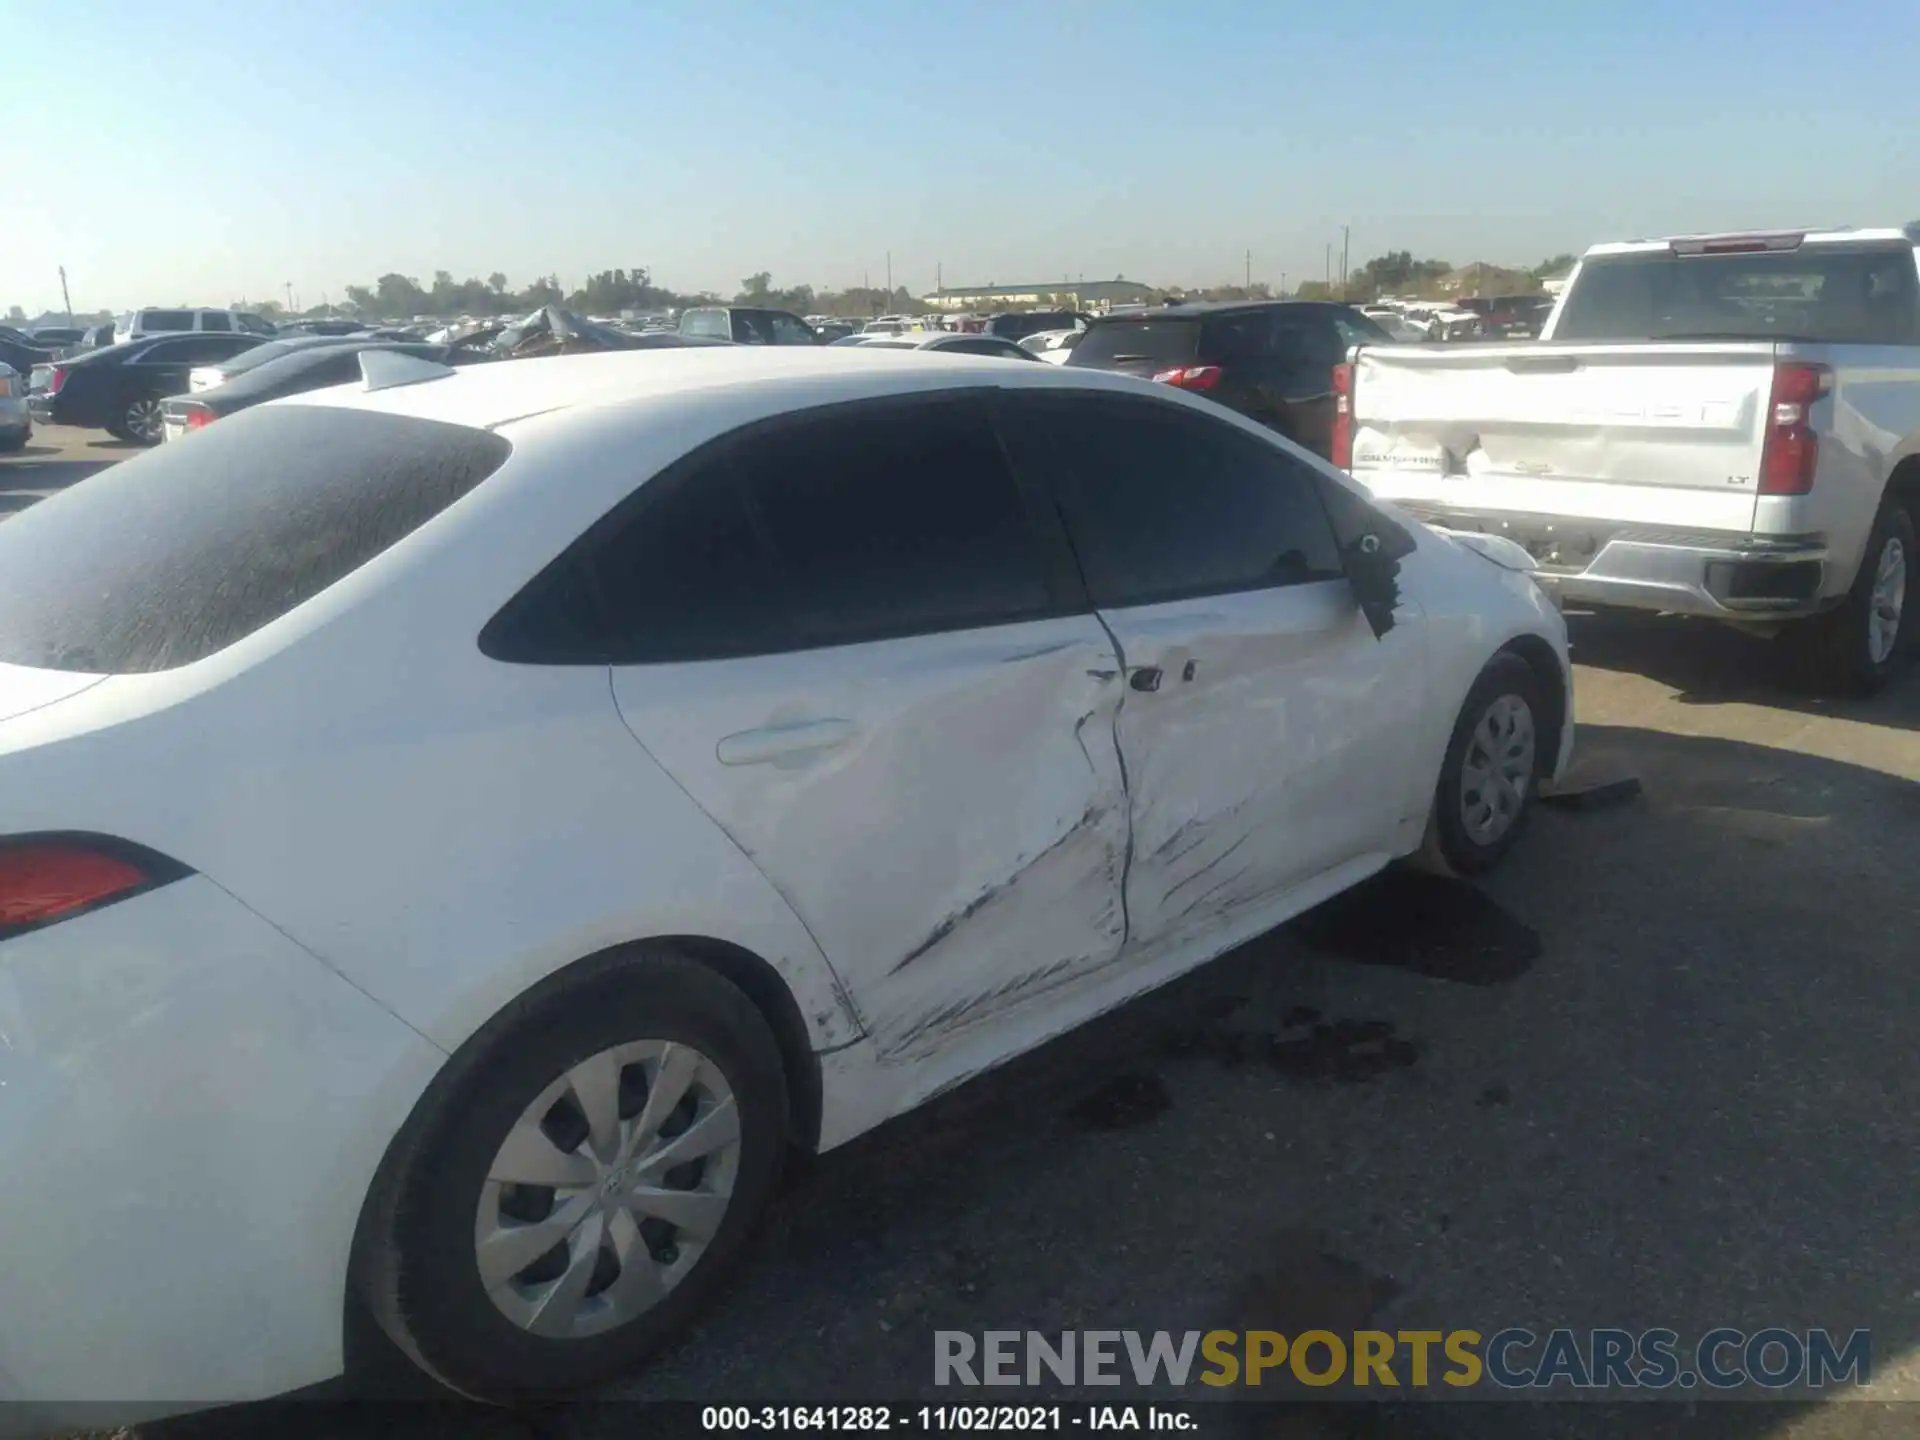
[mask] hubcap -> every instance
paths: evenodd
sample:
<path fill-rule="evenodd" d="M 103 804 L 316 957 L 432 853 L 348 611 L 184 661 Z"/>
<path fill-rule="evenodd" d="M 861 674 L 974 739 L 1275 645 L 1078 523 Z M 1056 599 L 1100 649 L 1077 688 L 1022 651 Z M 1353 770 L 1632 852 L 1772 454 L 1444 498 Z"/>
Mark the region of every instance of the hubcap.
<path fill-rule="evenodd" d="M 137 438 L 143 440 L 154 440 L 160 435 L 162 423 L 160 402 L 156 400 L 142 400 L 132 404 L 127 411 L 127 423 L 129 431 Z"/>
<path fill-rule="evenodd" d="M 1882 664 L 1891 657 L 1898 641 L 1907 586 L 1907 560 L 1902 539 L 1892 535 L 1886 541 L 1880 554 L 1869 602 L 1868 625 L 1869 654 L 1873 664 Z"/>
<path fill-rule="evenodd" d="M 1469 837 L 1477 844 L 1492 844 L 1508 831 L 1520 815 L 1535 769 L 1535 726 L 1530 707 L 1523 698 L 1508 693 L 1493 700 L 1474 727 L 1464 760 L 1460 791 L 1460 819 Z"/>
<path fill-rule="evenodd" d="M 482 1283 L 499 1311 L 523 1330 L 559 1340 L 592 1335 L 625 1323 L 655 1305 L 697 1264 L 728 1211 L 739 1163 L 740 1129 L 735 1097 L 716 1064 L 686 1044 L 643 1039 L 604 1050 L 565 1072 L 528 1105 L 502 1142 L 482 1187 L 474 1230 L 476 1263 Z"/>

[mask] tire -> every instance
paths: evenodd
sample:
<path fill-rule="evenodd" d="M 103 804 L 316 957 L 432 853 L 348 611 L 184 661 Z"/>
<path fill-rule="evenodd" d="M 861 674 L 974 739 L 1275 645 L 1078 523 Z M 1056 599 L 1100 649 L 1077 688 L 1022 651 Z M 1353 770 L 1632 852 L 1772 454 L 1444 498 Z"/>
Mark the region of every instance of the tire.
<path fill-rule="evenodd" d="M 0 436 L 0 453 L 15 453 L 24 449 L 31 436 L 31 430 L 26 430 L 19 433 L 7 436 Z"/>
<path fill-rule="evenodd" d="M 1540 682 L 1531 667 L 1516 655 L 1496 655 L 1476 679 L 1455 722 L 1443 760 L 1424 849 L 1429 867 L 1464 875 L 1484 874 L 1500 861 L 1521 835 L 1534 804 L 1542 758 L 1538 748 L 1545 708 Z M 1507 766 L 1490 772 L 1480 762 L 1489 757 L 1487 726 L 1517 747 Z M 1505 773 L 1508 785 L 1490 791 L 1479 775 Z"/>
<path fill-rule="evenodd" d="M 650 947 L 563 978 L 512 1007 L 456 1056 L 399 1139 L 367 1206 L 355 1284 L 371 1315 L 398 1347 L 445 1384 L 474 1397 L 507 1403 L 539 1401 L 610 1381 L 672 1338 L 722 1286 L 775 1188 L 786 1144 L 788 1096 L 779 1050 L 761 1014 L 740 990 L 707 968 L 666 948 Z M 713 1080 L 730 1092 L 739 1127 L 731 1147 L 711 1150 L 694 1165 L 648 1168 L 645 1146 L 622 1166 L 601 1164 L 578 1097 L 597 1087 L 568 1078 L 571 1070 L 620 1080 L 597 1093 L 615 1098 L 621 1133 L 646 1120 L 649 1097 L 673 1054 L 693 1056 L 698 1117 L 676 1127 L 672 1111 L 664 1134 L 679 1139 L 699 1127 L 702 1145 L 727 1132 L 709 1123 L 721 1110 Z M 697 1202 L 708 1217 L 709 1238 L 659 1219 L 662 1194 L 717 1192 L 725 1187 L 731 1198 Z M 543 1174 L 556 1162 L 587 1183 L 567 1189 L 502 1186 L 488 1172 Z M 643 1220 L 616 1199 L 634 1183 L 635 1169 L 648 1186 Z M 508 1272 L 544 1239 L 566 1233 L 560 1248 Z M 481 1233 L 500 1256 L 482 1280 Z M 587 1292 L 572 1311 L 565 1306 L 570 1286 Z M 628 1265 L 620 1265 L 609 1241 L 625 1243 Z M 648 1279 L 672 1282 L 655 1294 Z"/>
<path fill-rule="evenodd" d="M 143 395 L 130 400 L 118 420 L 116 433 L 135 444 L 150 446 L 159 444 L 163 438 L 161 415 L 161 400 L 157 396 Z"/>
<path fill-rule="evenodd" d="M 1910 659 L 1915 647 L 1914 597 L 1920 590 L 1920 552 L 1912 513 L 1902 499 L 1891 494 L 1883 500 L 1868 539 L 1854 583 L 1842 603 L 1830 611 L 1792 625 L 1783 636 L 1794 646 L 1802 673 L 1817 689 L 1848 695 L 1870 695 L 1884 688 Z"/>

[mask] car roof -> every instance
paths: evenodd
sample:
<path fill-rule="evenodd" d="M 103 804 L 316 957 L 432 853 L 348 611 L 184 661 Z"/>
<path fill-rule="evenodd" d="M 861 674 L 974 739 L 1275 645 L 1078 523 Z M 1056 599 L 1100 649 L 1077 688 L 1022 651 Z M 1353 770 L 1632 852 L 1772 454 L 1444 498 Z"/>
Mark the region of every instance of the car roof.
<path fill-rule="evenodd" d="M 951 387 L 1033 384 L 1140 392 L 1137 378 L 1089 369 L 1062 372 L 1051 366 L 1008 367 L 1003 358 L 938 352 L 920 357 L 865 345 L 852 347 L 733 346 L 609 352 L 530 359 L 461 368 L 424 382 L 370 391 L 353 384 L 271 403 L 302 403 L 384 411 L 486 429 L 564 411 L 601 410 L 694 397 L 738 401 L 743 419 L 784 409 Z"/>
<path fill-rule="evenodd" d="M 1249 313 L 1272 310 L 1353 310 L 1354 306 L 1338 301 L 1273 301 L 1231 301 L 1187 302 L 1175 305 L 1164 305 L 1118 314 L 1093 317 L 1094 323 L 1161 318 L 1192 318 L 1237 313 Z"/>

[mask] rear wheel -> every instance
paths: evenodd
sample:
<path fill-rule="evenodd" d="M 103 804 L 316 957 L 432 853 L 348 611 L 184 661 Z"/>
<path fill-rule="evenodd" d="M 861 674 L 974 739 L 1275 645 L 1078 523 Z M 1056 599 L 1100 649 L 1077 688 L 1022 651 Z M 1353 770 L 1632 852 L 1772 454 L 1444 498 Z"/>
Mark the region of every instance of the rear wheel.
<path fill-rule="evenodd" d="M 1539 746 L 1545 712 L 1539 680 L 1530 666 L 1516 655 L 1500 654 L 1480 674 L 1459 713 L 1443 761 L 1426 843 L 1427 858 L 1458 874 L 1478 874 L 1493 868 L 1518 839 L 1535 799 L 1540 758 Z"/>
<path fill-rule="evenodd" d="M 1911 656 L 1915 632 L 1909 600 L 1920 585 L 1920 554 L 1913 516 L 1902 499 L 1890 495 L 1882 502 L 1853 584 L 1842 603 L 1824 614 L 1797 623 L 1785 632 L 1810 680 L 1820 688 L 1854 694 L 1871 694 L 1885 687 Z"/>
<path fill-rule="evenodd" d="M 31 430 L 23 430 L 13 434 L 0 436 L 0 453 L 9 453 L 21 451 L 27 444 L 31 434 Z"/>
<path fill-rule="evenodd" d="M 508 1401 L 545 1397 L 608 1382 L 676 1333 L 721 1284 L 773 1191 L 784 1149 L 788 1098 L 778 1048 L 763 1018 L 740 990 L 702 965 L 665 950 L 653 950 L 527 1001 L 455 1062 L 428 1111 L 412 1122 L 370 1207 L 358 1286 L 381 1327 L 418 1364 L 469 1395 Z"/>
<path fill-rule="evenodd" d="M 120 419 L 117 433 L 137 444 L 151 446 L 159 443 L 163 439 L 162 401 L 156 396 L 141 396 L 129 402 Z"/>

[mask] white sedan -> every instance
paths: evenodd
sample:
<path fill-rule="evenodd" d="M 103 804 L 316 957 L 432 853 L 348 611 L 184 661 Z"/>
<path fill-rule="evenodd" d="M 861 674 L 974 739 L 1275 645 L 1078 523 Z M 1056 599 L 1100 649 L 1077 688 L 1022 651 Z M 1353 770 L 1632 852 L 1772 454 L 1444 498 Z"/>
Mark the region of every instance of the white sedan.
<path fill-rule="evenodd" d="M 362 1306 L 427 1370 L 472 1395 L 533 1398 L 608 1380 L 680 1330 L 737 1259 L 790 1149 L 824 1150 L 1245 941 L 1424 846 L 1460 871 L 1484 870 L 1516 840 L 1538 785 L 1568 762 L 1574 734 L 1565 628 L 1513 547 L 1452 539 L 1375 507 L 1342 473 L 1205 399 L 1092 370 L 920 354 L 706 348 L 547 359 L 457 371 L 411 357 L 368 357 L 364 383 L 264 405 L 112 468 L 0 527 L 0 1402 L 132 1401 L 149 1412 L 276 1394 L 339 1372 L 345 1307 Z"/>

